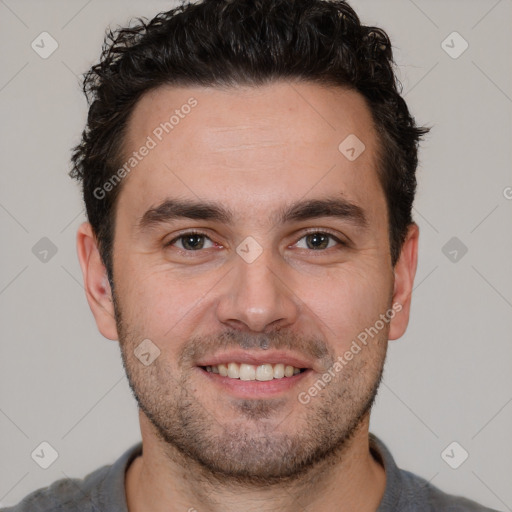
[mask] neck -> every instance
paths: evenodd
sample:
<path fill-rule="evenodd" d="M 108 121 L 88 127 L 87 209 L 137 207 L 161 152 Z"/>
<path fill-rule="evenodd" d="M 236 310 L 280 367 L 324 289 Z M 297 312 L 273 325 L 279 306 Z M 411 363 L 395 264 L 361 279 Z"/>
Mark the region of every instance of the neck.
<path fill-rule="evenodd" d="M 211 474 L 196 462 L 185 456 L 159 438 L 144 414 L 140 413 L 141 430 L 143 443 L 143 454 L 132 462 L 125 475 L 126 495 L 129 512 L 140 512 L 150 510 L 154 512 L 172 512 L 180 510 L 208 512 L 256 511 L 263 512 L 278 510 L 289 512 L 301 509 L 343 512 L 353 510 L 364 512 L 376 511 L 384 493 L 385 485 L 385 473 L 383 467 L 373 457 L 369 449 L 369 415 L 362 421 L 357 429 L 341 450 L 314 466 L 308 473 L 293 481 L 277 485 L 251 487 Z"/>

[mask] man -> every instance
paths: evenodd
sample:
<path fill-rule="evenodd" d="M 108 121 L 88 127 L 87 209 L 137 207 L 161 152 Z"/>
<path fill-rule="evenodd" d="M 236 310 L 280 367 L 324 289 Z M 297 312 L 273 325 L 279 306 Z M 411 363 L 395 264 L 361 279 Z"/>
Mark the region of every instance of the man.
<path fill-rule="evenodd" d="M 417 127 L 397 89 L 389 39 L 381 29 L 361 25 L 354 11 L 343 1 L 297 0 L 206 0 L 157 15 L 152 21 L 111 33 L 99 63 L 86 74 L 84 90 L 91 102 L 87 126 L 74 153 L 72 176 L 82 181 L 88 220 L 78 229 L 77 244 L 87 297 L 101 334 L 119 342 L 124 366 L 139 407 L 142 443 L 129 449 L 115 464 L 98 469 L 83 480 L 61 480 L 26 497 L 13 511 L 285 511 L 337 511 L 488 510 L 464 498 L 447 495 L 413 474 L 398 469 L 385 445 L 369 431 L 369 415 L 381 378 L 388 341 L 401 337 L 407 328 L 418 249 L 418 228 L 411 218 L 418 142 L 428 129 Z"/>

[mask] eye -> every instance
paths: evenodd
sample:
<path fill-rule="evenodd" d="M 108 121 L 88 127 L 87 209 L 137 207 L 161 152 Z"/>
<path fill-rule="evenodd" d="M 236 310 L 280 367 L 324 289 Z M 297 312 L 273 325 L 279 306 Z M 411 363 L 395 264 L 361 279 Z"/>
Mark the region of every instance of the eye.
<path fill-rule="evenodd" d="M 209 240 L 212 245 L 210 247 L 214 247 L 213 243 L 210 238 L 203 233 L 194 231 L 190 232 L 184 233 L 165 244 L 165 247 L 175 245 L 177 241 L 181 246 L 177 246 L 178 249 L 190 252 L 191 251 L 197 251 L 203 249 L 210 248 L 205 246 L 205 240 Z"/>
<path fill-rule="evenodd" d="M 307 249 L 316 251 L 321 250 L 329 249 L 337 244 L 343 246 L 347 245 L 339 239 L 333 235 L 327 232 L 319 231 L 315 231 L 309 233 L 304 236 L 297 242 L 297 246 L 302 249 Z M 301 240 L 306 240 L 305 246 L 301 247 L 298 245 Z M 334 240 L 335 244 L 329 244 Z"/>
<path fill-rule="evenodd" d="M 197 252 L 203 249 L 212 248 L 216 246 L 221 247 L 213 242 L 206 234 L 196 231 L 192 231 L 181 234 L 165 244 L 165 247 L 174 246 L 181 251 L 190 252 Z M 308 233 L 299 239 L 299 241 L 295 244 L 299 249 L 303 249 L 315 251 L 323 251 L 331 248 L 337 245 L 343 246 L 347 246 L 347 244 L 332 234 L 328 232 L 317 230 Z M 300 245 L 302 240 L 306 242 Z"/>

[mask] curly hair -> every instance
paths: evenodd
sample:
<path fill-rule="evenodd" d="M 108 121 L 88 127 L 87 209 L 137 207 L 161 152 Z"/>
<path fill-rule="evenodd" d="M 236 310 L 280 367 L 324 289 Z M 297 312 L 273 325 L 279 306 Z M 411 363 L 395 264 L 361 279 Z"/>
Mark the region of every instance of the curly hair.
<path fill-rule="evenodd" d="M 371 112 L 378 136 L 379 179 L 385 193 L 388 211 L 391 261 L 395 265 L 412 218 L 411 213 L 416 187 L 417 156 L 419 140 L 430 129 L 417 126 L 401 94 L 401 85 L 395 75 L 391 44 L 387 34 L 380 28 L 362 25 L 355 11 L 344 0 L 203 0 L 196 3 L 185 3 L 171 10 L 157 14 L 151 21 L 139 17 L 127 27 L 106 31 L 100 61 L 84 74 L 83 89 L 89 104 L 87 123 L 80 142 L 73 150 L 71 177 L 81 181 L 88 219 L 96 236 L 101 257 L 112 285 L 113 244 L 116 202 L 123 185 L 115 187 L 103 198 L 97 198 L 94 190 L 102 186 L 121 164 L 123 140 L 133 108 L 143 94 L 162 85 L 224 87 L 243 85 L 256 86 L 279 80 L 297 80 L 353 89 L 363 95 Z"/>

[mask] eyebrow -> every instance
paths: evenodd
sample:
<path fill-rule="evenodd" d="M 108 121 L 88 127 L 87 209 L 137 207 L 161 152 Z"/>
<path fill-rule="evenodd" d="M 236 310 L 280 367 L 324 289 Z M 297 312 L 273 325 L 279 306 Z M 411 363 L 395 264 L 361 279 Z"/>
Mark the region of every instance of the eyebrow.
<path fill-rule="evenodd" d="M 234 212 L 230 209 L 220 204 L 208 201 L 198 201 L 167 198 L 160 204 L 147 210 L 139 219 L 136 226 L 137 231 L 141 232 L 155 228 L 162 224 L 168 223 L 174 220 L 185 219 L 211 221 L 232 225 L 235 217 Z M 281 224 L 318 218 L 329 217 L 340 219 L 352 223 L 361 228 L 367 228 L 368 220 L 363 209 L 359 206 L 343 198 L 326 198 L 305 200 L 283 206 L 270 218 L 277 224 Z"/>

